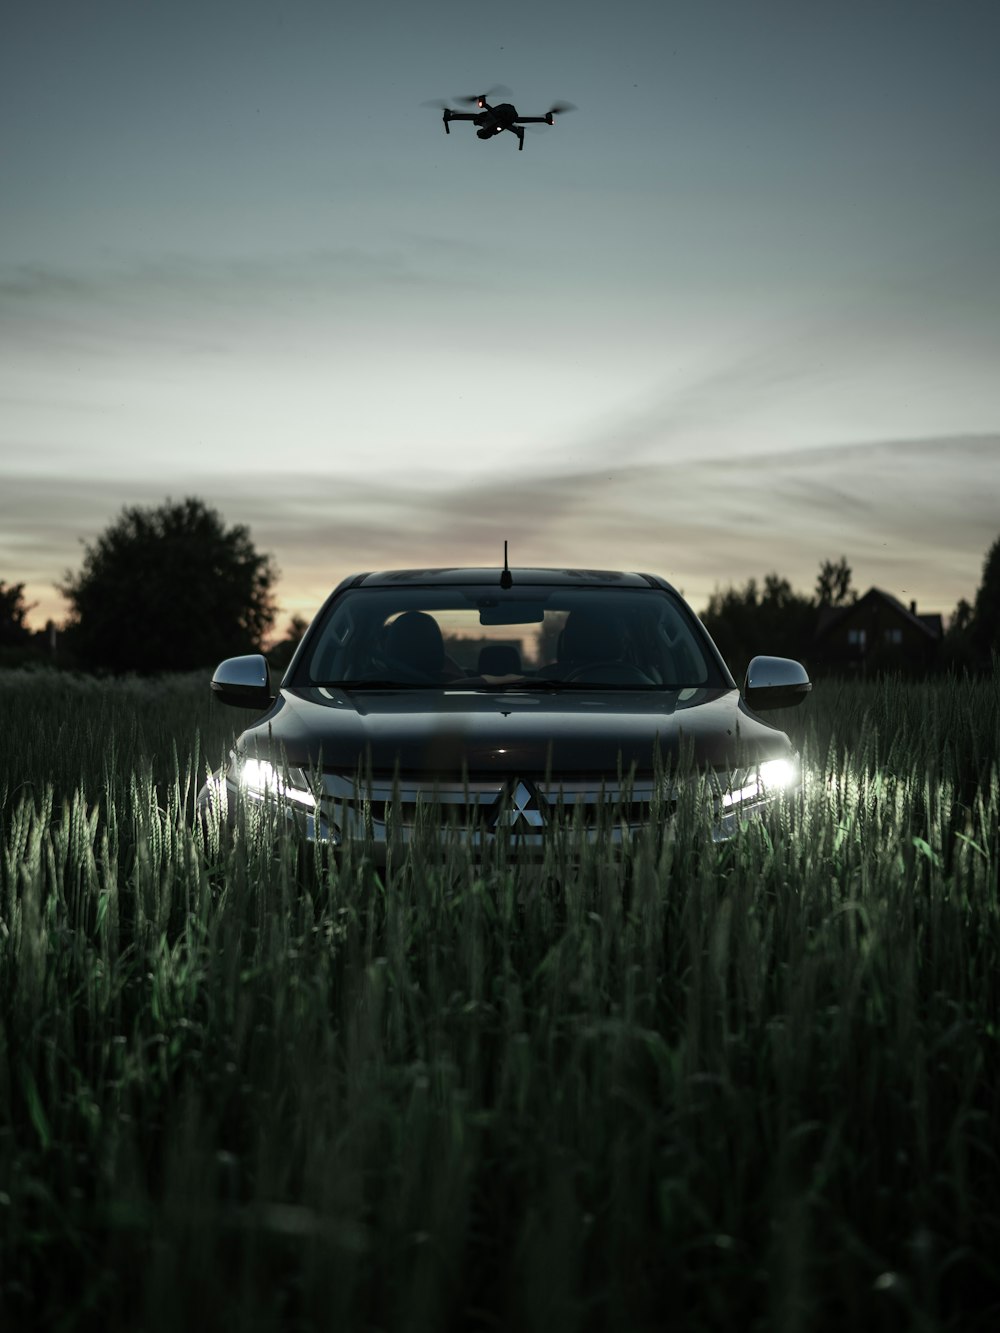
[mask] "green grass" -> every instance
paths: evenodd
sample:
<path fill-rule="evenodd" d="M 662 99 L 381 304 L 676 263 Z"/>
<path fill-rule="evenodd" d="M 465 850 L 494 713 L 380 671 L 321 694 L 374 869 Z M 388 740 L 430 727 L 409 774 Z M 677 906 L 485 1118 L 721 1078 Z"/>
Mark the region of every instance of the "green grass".
<path fill-rule="evenodd" d="M 801 806 L 721 847 L 705 843 L 693 804 L 680 812 L 677 838 L 639 841 L 623 866 L 601 852 L 529 867 L 412 857 L 387 884 L 357 859 L 337 867 L 259 822 L 207 847 L 190 823 L 191 800 L 206 762 L 218 762 L 241 715 L 212 707 L 204 681 L 102 683 L 10 674 L 0 677 L 0 1311 L 4 1328 L 172 1330 L 187 1326 L 249 1329 L 992 1329 L 1000 1319 L 1000 845 L 1000 678 L 964 684 L 822 684 L 789 724 L 803 749 L 809 780 Z"/>

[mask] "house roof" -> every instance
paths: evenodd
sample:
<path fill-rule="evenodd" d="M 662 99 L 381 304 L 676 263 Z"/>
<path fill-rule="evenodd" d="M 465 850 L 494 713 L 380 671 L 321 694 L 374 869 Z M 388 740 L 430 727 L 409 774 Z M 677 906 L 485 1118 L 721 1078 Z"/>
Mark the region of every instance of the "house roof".
<path fill-rule="evenodd" d="M 931 639 L 938 640 L 943 636 L 943 624 L 941 615 L 937 613 L 921 614 L 909 608 L 894 595 L 873 586 L 855 602 L 843 607 L 821 607 L 813 637 L 817 639 L 826 637 L 838 624 L 855 613 L 866 604 L 879 601 L 890 607 L 894 613 Z"/>

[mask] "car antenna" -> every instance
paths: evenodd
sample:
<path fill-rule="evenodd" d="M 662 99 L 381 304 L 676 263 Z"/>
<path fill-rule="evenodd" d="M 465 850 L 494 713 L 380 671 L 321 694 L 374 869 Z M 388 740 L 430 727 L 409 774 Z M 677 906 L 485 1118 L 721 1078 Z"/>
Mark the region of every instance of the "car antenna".
<path fill-rule="evenodd" d="M 508 543 L 506 539 L 504 542 L 504 567 L 500 577 L 500 586 L 505 589 L 509 588 L 513 585 L 513 580 L 511 572 L 508 566 Z"/>

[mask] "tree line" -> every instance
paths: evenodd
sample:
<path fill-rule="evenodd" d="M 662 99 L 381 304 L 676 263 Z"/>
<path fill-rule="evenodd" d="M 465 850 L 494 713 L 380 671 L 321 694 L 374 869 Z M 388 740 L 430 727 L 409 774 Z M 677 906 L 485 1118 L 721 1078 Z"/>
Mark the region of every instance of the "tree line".
<path fill-rule="evenodd" d="M 280 573 L 271 555 L 258 552 L 245 525 L 227 526 L 221 515 L 198 498 L 190 497 L 148 508 L 129 506 L 85 550 L 81 569 L 67 572 L 59 589 L 71 606 L 67 622 L 59 631 L 58 664 L 93 671 L 148 674 L 205 668 L 228 656 L 258 651 L 268 643 L 278 611 L 273 592 Z M 847 558 L 821 562 L 812 594 L 802 594 L 776 572 L 713 592 L 701 618 L 728 662 L 737 668 L 759 653 L 807 659 L 821 610 L 848 606 L 858 597 Z M 951 617 L 938 662 L 945 669 L 978 669 L 1000 651 L 1000 536 L 985 557 L 980 587 L 971 602 L 962 598 Z M 25 623 L 32 608 L 24 599 L 24 584 L 0 582 L 0 664 L 16 664 L 51 657 L 53 635 L 33 633 Z M 285 638 L 268 648 L 275 666 L 284 666 L 307 625 L 300 617 L 294 617 Z"/>
<path fill-rule="evenodd" d="M 788 579 L 771 572 L 760 583 L 752 577 L 741 586 L 731 586 L 714 592 L 701 618 L 730 666 L 745 666 L 753 656 L 764 653 L 809 661 L 822 612 L 851 606 L 859 597 L 846 556 L 836 560 L 825 560 L 820 565 L 812 595 L 795 592 Z M 985 558 L 980 586 L 972 602 L 962 599 L 951 616 L 933 665 L 941 672 L 985 669 L 1000 650 L 1000 538 L 996 539 Z"/>

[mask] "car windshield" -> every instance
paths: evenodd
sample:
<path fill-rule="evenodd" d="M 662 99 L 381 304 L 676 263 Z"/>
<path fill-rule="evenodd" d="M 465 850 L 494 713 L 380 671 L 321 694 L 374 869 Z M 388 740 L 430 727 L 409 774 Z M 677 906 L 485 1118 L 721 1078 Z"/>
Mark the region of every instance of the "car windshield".
<path fill-rule="evenodd" d="M 611 689 L 675 689 L 725 685 L 721 671 L 694 618 L 680 599 L 663 590 L 528 586 L 501 589 L 495 586 L 353 588 L 337 597 L 311 633 L 290 685 L 338 685 L 370 688 L 419 687 L 429 688 L 552 689 L 594 686 Z"/>

